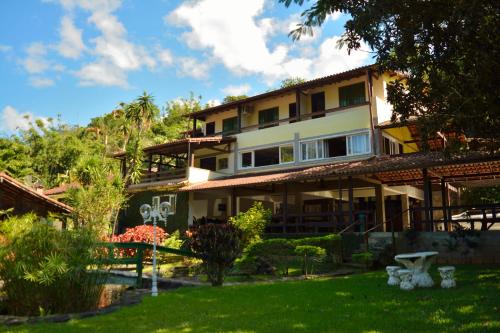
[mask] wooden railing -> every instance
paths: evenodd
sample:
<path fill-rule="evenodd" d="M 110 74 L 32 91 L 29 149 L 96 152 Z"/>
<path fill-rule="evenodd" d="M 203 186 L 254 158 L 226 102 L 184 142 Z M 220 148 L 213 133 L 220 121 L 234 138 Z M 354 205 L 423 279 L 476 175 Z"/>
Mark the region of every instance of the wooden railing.
<path fill-rule="evenodd" d="M 429 207 L 431 220 L 427 221 L 425 215 L 425 207 L 414 207 L 410 209 L 410 223 L 412 228 L 420 229 L 430 231 L 437 230 L 436 225 L 443 226 L 443 230 L 450 230 L 452 226 L 468 226 L 472 230 L 476 230 L 475 226 L 477 222 L 481 225 L 480 229 L 484 231 L 488 230 L 495 224 L 500 222 L 500 204 L 487 204 L 483 205 L 466 205 L 439 207 Z M 439 218 L 435 218 L 435 216 L 443 216 Z"/>
<path fill-rule="evenodd" d="M 368 228 L 371 228 L 375 223 L 375 212 L 370 210 L 357 210 L 353 212 L 352 223 L 350 223 L 350 215 L 348 211 L 327 212 L 288 214 L 285 221 L 282 214 L 273 216 L 273 222 L 266 226 L 266 234 L 316 234 L 336 232 L 349 229 L 353 232 L 362 232 Z M 357 223 L 356 221 L 362 221 L 362 223 Z"/>
<path fill-rule="evenodd" d="M 284 124 L 288 124 L 294 122 L 298 122 L 310 119 L 324 116 L 327 114 L 345 110 L 358 107 L 365 106 L 369 105 L 369 102 L 366 102 L 357 104 L 346 106 L 327 109 L 326 110 L 307 113 L 301 114 L 298 116 L 280 119 L 279 120 L 242 127 L 240 130 L 236 129 L 231 131 L 225 132 L 219 132 L 211 134 L 205 135 L 202 133 L 196 133 L 195 137 L 196 136 L 221 136 L 230 135 L 247 132 L 255 130 L 278 126 Z"/>
<path fill-rule="evenodd" d="M 175 169 L 167 170 L 156 172 L 147 172 L 147 171 L 143 174 L 141 182 L 144 183 L 154 182 L 168 180 L 184 178 L 186 178 L 187 172 L 188 171 L 184 168 L 179 168 L 181 169 Z"/>

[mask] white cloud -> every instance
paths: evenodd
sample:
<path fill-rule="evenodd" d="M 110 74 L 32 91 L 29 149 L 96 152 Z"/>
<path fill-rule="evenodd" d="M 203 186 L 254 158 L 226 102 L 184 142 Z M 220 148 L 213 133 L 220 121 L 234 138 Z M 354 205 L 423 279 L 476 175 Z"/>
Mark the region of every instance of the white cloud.
<path fill-rule="evenodd" d="M 31 86 L 39 88 L 43 88 L 51 86 L 53 86 L 55 82 L 51 79 L 37 76 L 32 76 L 34 77 L 30 77 L 29 82 Z"/>
<path fill-rule="evenodd" d="M 184 76 L 191 77 L 197 79 L 207 79 L 209 76 L 209 71 L 212 65 L 210 62 L 200 62 L 196 58 L 190 57 L 183 57 L 179 58 L 178 65 L 178 76 Z"/>
<path fill-rule="evenodd" d="M 91 86 L 95 85 L 110 86 L 119 86 L 124 88 L 128 87 L 126 75 L 124 71 L 117 67 L 104 61 L 100 62 L 95 62 L 88 64 L 84 66 L 77 72 L 75 74 L 80 80 L 80 84 L 83 86 Z"/>
<path fill-rule="evenodd" d="M 161 49 L 157 50 L 157 55 L 158 59 L 163 66 L 168 66 L 172 65 L 174 61 L 172 53 L 167 49 Z"/>
<path fill-rule="evenodd" d="M 319 52 L 310 52 L 310 48 L 301 54 L 301 50 L 321 36 L 321 31 L 317 28 L 313 37 L 303 37 L 302 41 L 292 46 L 285 44 L 274 45 L 272 38 L 278 34 L 286 36 L 293 26 L 300 21 L 300 17 L 295 14 L 284 20 L 261 17 L 265 4 L 265 0 L 201 0 L 184 3 L 163 18 L 166 23 L 189 29 L 182 34 L 182 39 L 190 48 L 203 50 L 209 52 L 211 59 L 220 62 L 233 73 L 239 75 L 261 75 L 266 83 L 270 85 L 281 79 L 298 76 L 308 78 L 326 75 L 362 65 L 368 58 L 368 53 L 354 52 L 349 57 L 346 50 L 338 50 L 335 42 L 339 37 L 334 37 L 324 40 L 319 48 Z M 339 15 L 334 12 L 329 19 L 338 19 Z M 294 50 L 299 53 L 296 57 L 291 54 Z"/>
<path fill-rule="evenodd" d="M 210 107 L 212 107 L 217 106 L 222 104 L 222 102 L 218 99 L 211 99 L 207 101 L 207 105 Z"/>
<path fill-rule="evenodd" d="M 21 62 L 26 71 L 31 74 L 35 74 L 42 73 L 50 68 L 50 64 L 45 58 L 47 52 L 47 48 L 43 43 L 39 42 L 34 42 L 26 49 L 27 57 Z"/>
<path fill-rule="evenodd" d="M 244 84 L 240 85 L 230 85 L 222 89 L 222 92 L 226 94 L 227 95 L 236 96 L 243 95 L 247 94 L 250 90 L 251 88 L 249 84 Z"/>
<path fill-rule="evenodd" d="M 12 50 L 12 47 L 8 45 L 0 44 L 0 52 L 8 52 Z"/>
<path fill-rule="evenodd" d="M 61 40 L 57 47 L 60 54 L 65 57 L 75 59 L 79 58 L 81 54 L 86 48 L 84 43 L 82 39 L 82 30 L 77 28 L 74 24 L 73 20 L 68 14 L 62 17 L 60 29 L 59 31 Z"/>
<path fill-rule="evenodd" d="M 0 128 L 7 131 L 12 132 L 19 130 L 28 130 L 35 121 L 37 119 L 41 119 L 44 123 L 48 123 L 47 119 L 42 117 L 35 117 L 32 113 L 28 112 L 21 113 L 13 107 L 7 104 L 2 111 L 0 118 L 2 122 L 1 123 Z"/>

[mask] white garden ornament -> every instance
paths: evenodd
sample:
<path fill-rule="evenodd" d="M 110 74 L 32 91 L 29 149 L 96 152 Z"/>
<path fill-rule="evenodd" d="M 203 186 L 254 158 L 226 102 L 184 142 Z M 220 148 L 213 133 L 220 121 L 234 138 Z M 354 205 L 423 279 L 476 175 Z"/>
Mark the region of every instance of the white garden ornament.
<path fill-rule="evenodd" d="M 388 285 L 395 286 L 400 285 L 400 279 L 398 275 L 398 270 L 400 270 L 402 268 L 398 266 L 387 266 L 386 269 L 387 273 L 389 277 L 387 283 Z"/>
<path fill-rule="evenodd" d="M 408 269 L 401 269 L 397 271 L 397 273 L 401 281 L 400 284 L 400 288 L 403 290 L 411 290 L 415 287 L 413 283 L 412 284 L 412 279 L 413 271 Z"/>
<path fill-rule="evenodd" d="M 441 283 L 441 287 L 444 288 L 452 288 L 456 286 L 456 282 L 454 278 L 455 267 L 451 266 L 445 266 L 443 267 L 439 267 L 438 270 L 442 279 Z"/>
<path fill-rule="evenodd" d="M 411 271 L 412 275 L 411 282 L 412 280 L 413 285 L 420 287 L 432 287 L 434 283 L 428 271 L 438 253 L 434 251 L 429 251 L 427 252 L 421 252 L 402 254 L 396 255 L 395 258 L 396 261 L 403 264 L 407 269 Z"/>

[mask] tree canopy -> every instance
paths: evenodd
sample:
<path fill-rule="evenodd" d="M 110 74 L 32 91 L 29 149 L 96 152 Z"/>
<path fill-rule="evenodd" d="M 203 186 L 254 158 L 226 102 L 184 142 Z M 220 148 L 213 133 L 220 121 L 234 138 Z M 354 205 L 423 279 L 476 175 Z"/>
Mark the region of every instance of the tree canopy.
<path fill-rule="evenodd" d="M 394 106 L 393 120 L 406 121 L 413 117 L 418 117 L 424 140 L 438 132 L 452 131 L 488 143 L 491 149 L 498 147 L 500 122 L 500 35 L 497 30 L 500 25 L 500 2 L 492 0 L 460 1 L 431 0 L 425 1 L 404 0 L 398 1 L 368 0 L 364 1 L 344 0 L 316 0 L 302 14 L 303 21 L 290 34 L 295 40 L 306 34 L 312 34 L 313 28 L 322 25 L 331 13 L 340 12 L 350 15 L 344 26 L 345 30 L 339 45 L 346 45 L 349 51 L 361 49 L 364 41 L 373 52 L 380 70 L 402 73 L 400 77 L 388 86 L 388 101 Z M 279 0 L 287 6 L 293 4 L 304 5 L 305 0 Z"/>

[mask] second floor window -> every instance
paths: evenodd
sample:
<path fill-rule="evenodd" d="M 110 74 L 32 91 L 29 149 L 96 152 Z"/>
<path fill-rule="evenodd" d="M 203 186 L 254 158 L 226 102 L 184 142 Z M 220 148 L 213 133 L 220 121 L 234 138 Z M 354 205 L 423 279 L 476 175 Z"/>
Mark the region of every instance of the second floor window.
<path fill-rule="evenodd" d="M 365 98 L 365 86 L 364 82 L 359 83 L 342 87 L 339 88 L 339 105 L 342 107 L 365 103 L 366 99 Z"/>
<path fill-rule="evenodd" d="M 222 158 L 218 159 L 218 164 L 217 169 L 219 170 L 223 170 L 228 169 L 228 158 Z"/>
<path fill-rule="evenodd" d="M 342 136 L 302 142 L 301 145 L 301 160 L 304 161 L 318 160 L 319 159 L 366 154 L 370 152 L 369 139 L 368 134 L 354 134 L 356 135 Z"/>
<path fill-rule="evenodd" d="M 238 128 L 238 122 L 237 117 L 233 117 L 229 118 L 223 119 L 223 134 L 229 134 L 237 132 Z"/>
<path fill-rule="evenodd" d="M 325 111 L 325 94 L 324 92 L 320 92 L 311 95 L 311 101 L 312 113 L 320 112 Z M 325 112 L 321 114 L 313 115 L 312 117 L 313 119 L 323 117 L 325 116 Z"/>
<path fill-rule="evenodd" d="M 289 123 L 293 123 L 297 121 L 297 119 L 291 119 L 297 117 L 297 104 L 295 103 L 290 103 L 289 106 L 289 116 L 290 120 Z"/>
<path fill-rule="evenodd" d="M 384 154 L 391 154 L 389 155 L 397 154 L 401 154 L 404 152 L 403 145 L 398 142 L 394 139 L 383 136 L 383 145 L 382 149 Z"/>
<path fill-rule="evenodd" d="M 269 127 L 278 126 L 277 122 L 279 119 L 279 108 L 277 107 L 259 111 L 259 127 L 260 129 Z"/>

